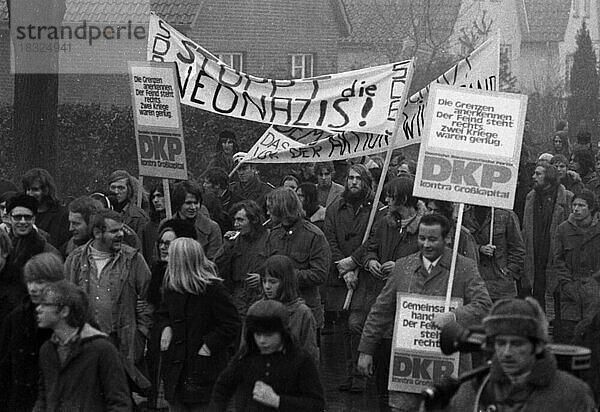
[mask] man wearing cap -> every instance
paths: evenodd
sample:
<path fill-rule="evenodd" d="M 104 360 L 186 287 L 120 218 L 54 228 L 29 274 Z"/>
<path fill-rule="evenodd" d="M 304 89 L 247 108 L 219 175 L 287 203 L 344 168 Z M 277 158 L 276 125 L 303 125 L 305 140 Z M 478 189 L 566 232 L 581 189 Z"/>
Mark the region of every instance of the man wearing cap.
<path fill-rule="evenodd" d="M 59 251 L 46 241 L 46 240 L 34 225 L 38 206 L 37 200 L 33 197 L 26 194 L 19 194 L 7 200 L 7 215 L 8 213 L 11 228 L 9 233 L 13 246 L 13 252 L 11 256 L 11 260 L 13 265 L 20 270 L 31 257 L 40 253 L 47 252 L 51 252 L 60 256 Z"/>
<path fill-rule="evenodd" d="M 534 187 L 528 194 L 526 198 L 522 230 L 525 249 L 524 271 L 521 280 L 523 289 L 527 292 L 532 289 L 533 295 L 546 311 L 552 304 L 552 299 L 546 304 L 547 296 L 551 298 L 556 286 L 556 277 L 554 273 L 553 252 L 558 225 L 567 220 L 570 212 L 573 194 L 558 182 L 558 172 L 555 166 L 544 164 L 538 162 L 533 175 Z"/>
<path fill-rule="evenodd" d="M 462 385 L 452 400 L 449 411 L 468 411 L 472 410 L 497 411 L 561 411 L 580 412 L 595 411 L 595 406 L 591 391 L 585 383 L 566 372 L 558 370 L 555 358 L 546 347 L 548 323 L 540 306 L 536 300 L 529 297 L 524 300 L 518 299 L 507 299 L 498 301 L 483 322 L 488 340 L 492 345 L 494 352 L 490 372 L 484 378 L 467 381 Z"/>
<path fill-rule="evenodd" d="M 584 318 L 587 310 L 594 304 L 599 292 L 598 275 L 594 276 L 600 269 L 600 224 L 596 215 L 597 207 L 597 200 L 591 191 L 585 189 L 573 197 L 572 211 L 567 220 L 558 226 L 554 252 L 554 264 L 558 285 L 556 293 L 558 298 L 555 302 L 555 318 L 560 321 L 556 322 L 553 337 L 555 342 L 570 344 L 576 324 Z"/>
<path fill-rule="evenodd" d="M 149 221 L 149 217 L 145 211 L 136 205 L 135 200 L 137 192 L 137 186 L 138 184 L 128 172 L 124 170 L 115 170 L 109 177 L 109 190 L 114 193 L 117 199 L 117 203 L 113 205 L 114 210 L 123 214 L 123 223 L 132 228 L 139 237 L 145 226 Z"/>

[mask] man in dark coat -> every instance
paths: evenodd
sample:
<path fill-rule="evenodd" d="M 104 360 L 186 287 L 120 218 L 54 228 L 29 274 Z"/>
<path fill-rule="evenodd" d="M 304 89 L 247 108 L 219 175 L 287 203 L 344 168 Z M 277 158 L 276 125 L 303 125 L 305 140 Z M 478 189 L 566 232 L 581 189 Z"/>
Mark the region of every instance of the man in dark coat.
<path fill-rule="evenodd" d="M 239 182 L 238 182 L 232 186 L 232 191 L 241 197 L 245 199 L 253 200 L 263 208 L 265 207 L 265 197 L 273 188 L 273 186 L 262 181 L 258 175 L 258 171 L 255 164 L 243 164 L 238 170 Z"/>
<path fill-rule="evenodd" d="M 132 405 L 126 375 L 117 351 L 105 334 L 87 324 L 89 313 L 86 293 L 67 281 L 59 281 L 46 287 L 37 308 L 37 320 L 39 328 L 49 328 L 53 330 L 52 337 L 41 346 L 39 363 L 41 374 L 39 392 L 34 411 L 80 410 L 88 412 L 103 411 L 131 411 Z"/>
<path fill-rule="evenodd" d="M 306 304 L 312 311 L 316 321 L 316 325 L 318 329 L 322 327 L 324 322 L 324 313 L 318 286 L 323 284 L 327 278 L 331 260 L 330 248 L 323 232 L 313 224 L 304 219 L 304 213 L 301 202 L 296 193 L 289 188 L 279 187 L 267 195 L 267 205 L 272 221 L 276 225 L 270 233 L 266 242 L 266 255 L 270 256 L 278 254 L 288 256 L 293 262 L 298 271 L 298 279 L 300 295 L 304 299 Z"/>
<path fill-rule="evenodd" d="M 362 259 L 357 253 L 360 249 L 373 205 L 372 180 L 370 173 L 364 165 L 353 165 L 349 167 L 344 191 L 340 199 L 327 208 L 325 221 L 324 232 L 332 251 L 332 263 L 327 284 L 326 311 L 341 311 L 347 291 L 356 288 L 360 279 L 364 282 L 366 274 L 363 268 L 358 266 Z M 339 389 L 345 391 L 360 392 L 364 391 L 366 382 L 365 377 L 357 373 L 356 368 L 358 344 L 366 313 L 359 310 L 350 310 L 344 330 L 344 347 L 346 363 L 346 376 Z"/>
<path fill-rule="evenodd" d="M 534 189 L 527 195 L 522 229 L 525 248 L 524 275 L 522 279 L 523 289 L 532 291 L 533 295 L 545 310 L 553 306 L 552 299 L 557 284 L 553 261 L 553 253 L 558 225 L 567 219 L 571 210 L 571 205 L 573 194 L 558 183 L 558 172 L 555 166 L 539 163 L 536 167 L 533 175 Z M 546 302 L 548 296 L 551 302 Z"/>
<path fill-rule="evenodd" d="M 548 323 L 542 309 L 535 299 L 530 297 L 524 300 L 518 299 L 506 299 L 496 302 L 490 313 L 483 321 L 486 335 L 493 343 L 494 354 L 490 373 L 483 378 L 470 380 L 464 383 L 453 398 L 448 410 L 454 412 L 475 410 L 522 411 L 557 411 L 590 412 L 596 410 L 592 394 L 589 388 L 585 383 L 568 373 L 557 369 L 556 360 L 546 347 L 548 339 Z"/>
<path fill-rule="evenodd" d="M 24 269 L 24 279 L 27 285 L 28 294 L 23 300 L 22 304 L 13 310 L 2 322 L 0 333 L 0 410 L 32 410 L 38 394 L 37 389 L 39 379 L 39 368 L 38 357 L 41 346 L 51 335 L 52 329 L 38 328 L 35 313 L 35 309 L 41 300 L 41 293 L 46 285 L 63 279 L 63 264 L 59 257 L 51 253 L 43 253 L 35 256 L 28 261 Z"/>

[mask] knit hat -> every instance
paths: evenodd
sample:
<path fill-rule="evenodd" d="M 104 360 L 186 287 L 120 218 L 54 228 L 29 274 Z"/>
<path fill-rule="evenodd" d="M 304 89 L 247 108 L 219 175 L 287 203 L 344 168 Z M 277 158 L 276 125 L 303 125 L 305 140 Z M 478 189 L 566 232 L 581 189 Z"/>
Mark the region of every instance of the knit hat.
<path fill-rule="evenodd" d="M 10 192 L 18 192 L 18 190 L 17 186 L 13 183 L 5 179 L 0 179 L 0 196 L 3 196 L 5 193 Z"/>
<path fill-rule="evenodd" d="M 270 300 L 261 300 L 255 303 L 248 309 L 246 317 L 246 327 L 247 335 L 259 332 L 269 333 L 270 332 L 279 332 L 283 334 L 289 334 L 290 329 L 289 322 L 289 315 L 285 306 L 279 301 L 268 299 Z"/>
<path fill-rule="evenodd" d="M 159 228 L 159 233 L 161 233 L 166 229 L 171 229 L 175 234 L 177 238 L 183 237 L 190 238 L 197 240 L 197 234 L 194 225 L 189 222 L 185 220 L 179 219 L 169 219 L 161 224 Z"/>
<path fill-rule="evenodd" d="M 597 201 L 596 197 L 593 192 L 588 189 L 582 189 L 580 193 L 575 195 L 573 198 L 573 202 L 577 198 L 585 200 L 587 204 L 589 209 L 593 212 L 597 209 Z"/>
<path fill-rule="evenodd" d="M 31 210 L 34 215 L 37 213 L 38 207 L 38 203 L 37 199 L 29 195 L 22 193 L 20 193 L 15 196 L 7 200 L 6 210 L 8 214 L 16 207 L 23 207 Z"/>
<path fill-rule="evenodd" d="M 496 302 L 493 306 L 488 316 L 483 319 L 483 323 L 487 337 L 494 337 L 498 335 L 516 335 L 536 339 L 543 342 L 548 341 L 548 322 L 544 313 L 538 302 L 534 298 L 528 297 L 524 299 L 503 299 Z"/>

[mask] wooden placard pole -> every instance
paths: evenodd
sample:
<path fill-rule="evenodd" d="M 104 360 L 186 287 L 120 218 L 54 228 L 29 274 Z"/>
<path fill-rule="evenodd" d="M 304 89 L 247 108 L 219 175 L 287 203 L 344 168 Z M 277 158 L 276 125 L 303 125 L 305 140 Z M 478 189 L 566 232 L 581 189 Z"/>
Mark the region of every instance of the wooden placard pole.
<path fill-rule="evenodd" d="M 142 204 L 143 192 L 144 176 L 140 175 L 139 177 L 138 188 L 136 203 L 137 206 L 141 208 Z"/>
<path fill-rule="evenodd" d="M 164 196 L 165 209 L 166 213 L 166 218 L 171 220 L 172 216 L 171 201 L 170 196 L 169 183 L 169 179 L 163 178 L 162 180 Z"/>
<path fill-rule="evenodd" d="M 452 257 L 447 289 L 444 310 L 445 312 L 449 312 L 451 300 L 452 294 L 452 290 L 456 266 L 456 262 L 457 258 L 460 239 L 461 229 L 464 211 L 464 203 L 460 203 L 459 208 L 456 225 Z"/>
<path fill-rule="evenodd" d="M 241 167 L 244 162 L 242 161 L 240 161 L 232 170 L 229 174 L 229 178 L 231 178 L 237 170 Z"/>
<path fill-rule="evenodd" d="M 379 199 L 383 190 L 385 180 L 391 160 L 393 151 L 395 149 L 397 137 L 402 123 L 401 118 L 408 96 L 414 70 L 413 63 L 412 61 L 409 69 L 407 75 L 405 82 L 405 89 L 398 106 L 394 125 L 394 129 L 389 141 L 389 146 L 386 153 L 386 157 L 384 163 L 370 214 L 368 223 L 363 238 L 363 244 L 368 240 L 370 233 L 378 208 Z M 347 310 L 351 301 L 353 293 L 353 289 L 348 289 L 343 308 L 343 310 Z"/>
<path fill-rule="evenodd" d="M 491 209 L 490 232 L 489 237 L 489 244 L 492 245 L 493 245 L 493 239 L 494 223 L 495 209 L 493 206 Z"/>

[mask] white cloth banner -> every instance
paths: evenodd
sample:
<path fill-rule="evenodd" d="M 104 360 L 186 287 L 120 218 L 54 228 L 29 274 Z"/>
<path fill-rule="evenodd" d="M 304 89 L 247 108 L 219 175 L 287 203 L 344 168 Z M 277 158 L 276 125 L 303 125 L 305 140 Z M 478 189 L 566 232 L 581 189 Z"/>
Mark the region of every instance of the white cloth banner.
<path fill-rule="evenodd" d="M 371 133 L 363 133 L 349 132 L 331 133 L 319 130 L 309 130 L 304 128 L 271 126 L 260 138 L 244 158 L 244 162 L 263 163 L 320 162 L 338 160 L 380 153 L 389 149 L 390 136 Z M 423 131 L 425 110 L 430 86 L 435 83 L 451 85 L 459 87 L 480 89 L 493 91 L 497 89 L 499 66 L 499 47 L 496 39 L 490 39 L 478 48 L 469 56 L 463 59 L 425 88 L 409 97 L 400 119 L 403 123 L 393 148 L 399 148 L 414 144 L 420 143 Z"/>
<path fill-rule="evenodd" d="M 413 64 L 410 60 L 341 73 L 302 79 L 276 80 L 256 77 L 232 69 L 209 52 L 180 33 L 153 13 L 150 18 L 147 54 L 147 60 L 155 62 L 175 62 L 179 79 L 181 103 L 219 114 L 265 123 L 294 127 L 310 128 L 335 131 L 357 131 L 391 135 L 405 95 L 407 74 Z"/>

